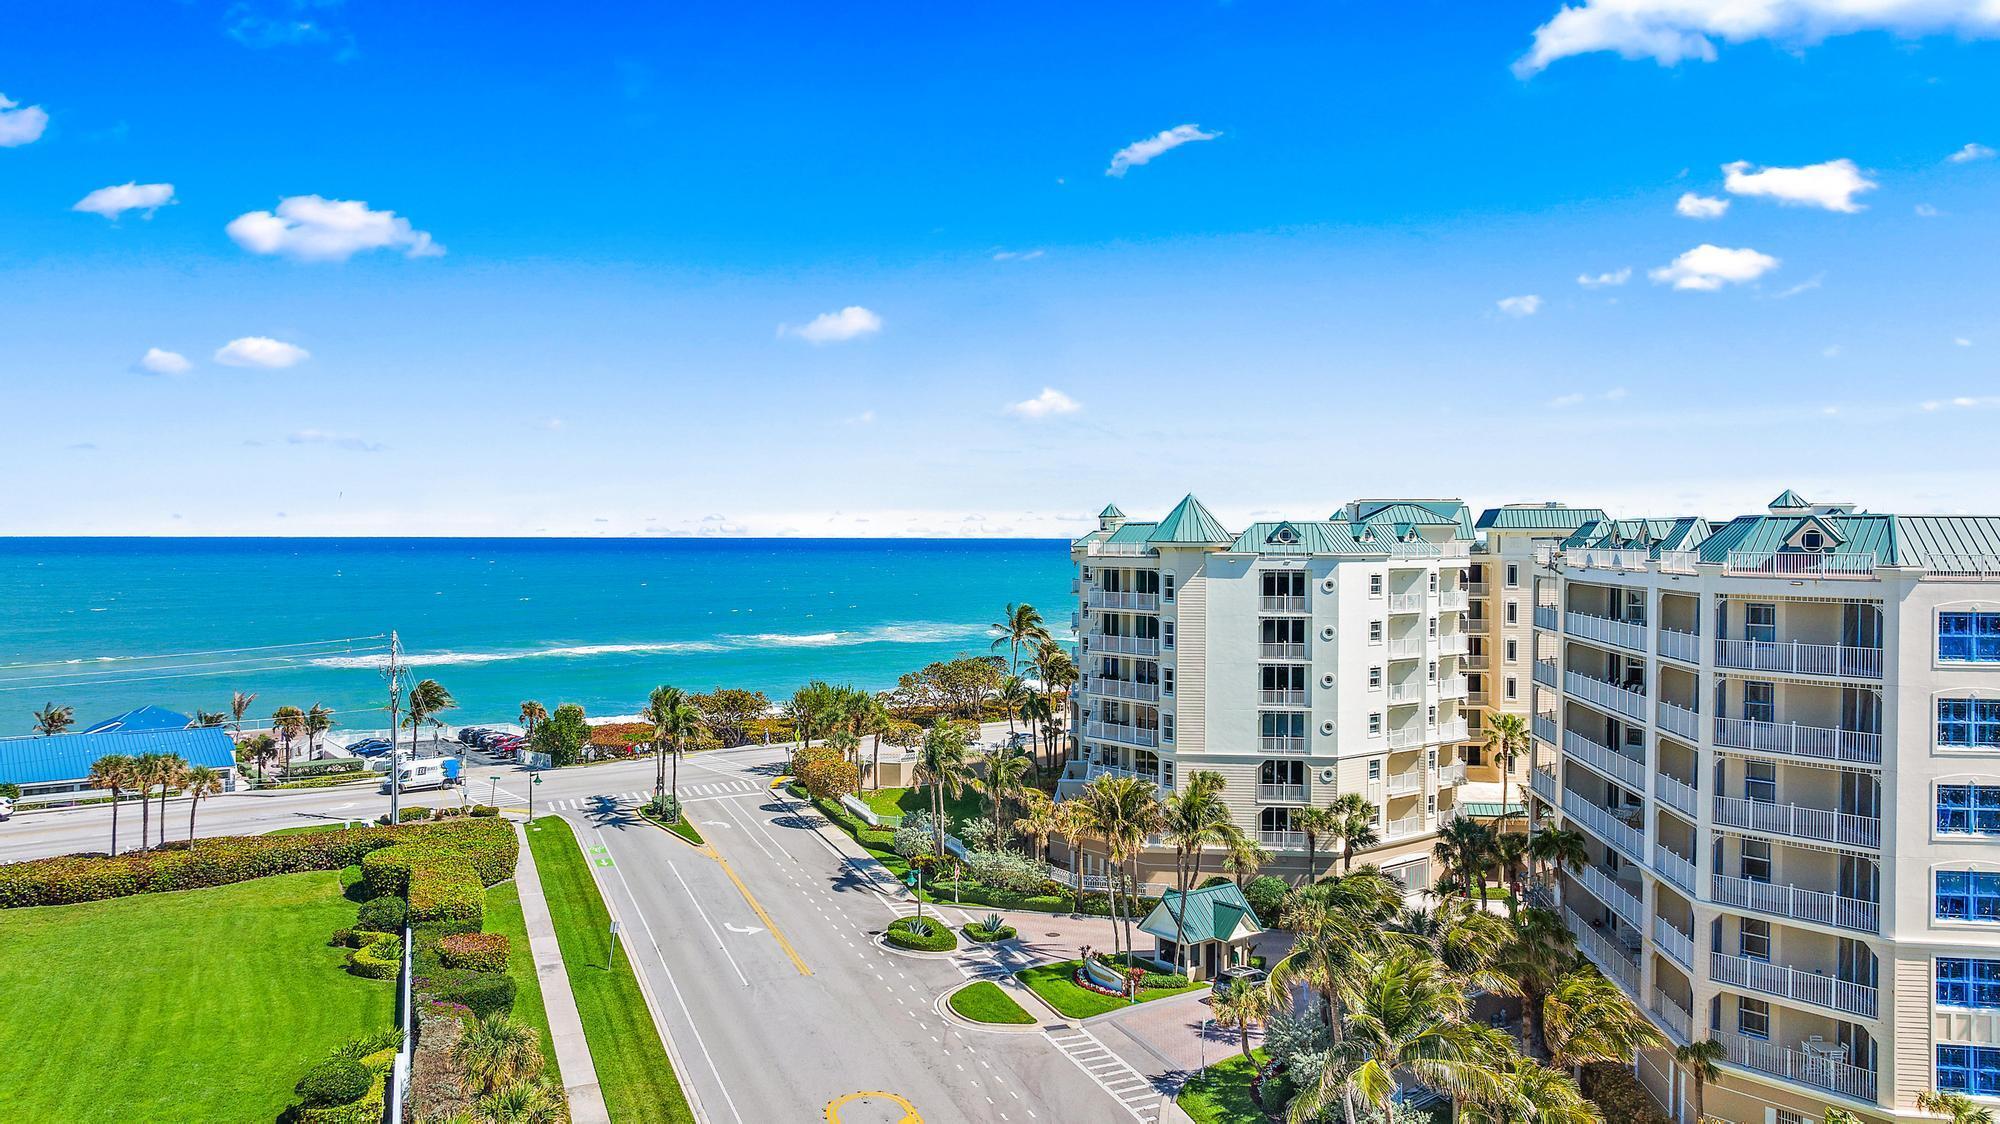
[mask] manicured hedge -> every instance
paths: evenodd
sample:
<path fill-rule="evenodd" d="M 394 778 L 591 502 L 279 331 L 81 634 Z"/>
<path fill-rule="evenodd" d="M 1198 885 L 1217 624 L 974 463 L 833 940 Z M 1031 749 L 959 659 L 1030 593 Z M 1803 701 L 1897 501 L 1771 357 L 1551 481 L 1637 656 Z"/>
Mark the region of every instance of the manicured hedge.
<path fill-rule="evenodd" d="M 505 934 L 491 933 L 466 933 L 445 937 L 438 944 L 440 961 L 445 967 L 486 971 L 506 971 L 509 959 L 509 940 Z"/>
<path fill-rule="evenodd" d="M 385 933 L 377 936 L 370 942 L 354 949 L 348 955 L 349 970 L 352 974 L 371 979 L 394 979 L 400 971 L 402 956 L 402 941 L 400 936 Z"/>
<path fill-rule="evenodd" d="M 933 918 L 906 917 L 890 923 L 884 935 L 887 942 L 904 949 L 934 952 L 951 951 L 957 947 L 957 937 L 950 928 Z"/>
<path fill-rule="evenodd" d="M 370 1073 L 358 1060 L 341 1057 L 331 1057 L 318 1064 L 296 1083 L 294 1091 L 307 1108 L 319 1108 L 349 1104 L 366 1096 L 370 1082 Z"/>
<path fill-rule="evenodd" d="M 358 917 L 353 929 L 383 933 L 396 933 L 401 931 L 407 916 L 407 905 L 402 899 L 389 894 L 364 901 L 358 909 Z"/>
<path fill-rule="evenodd" d="M 1140 986 L 1141 990 L 1176 990 L 1191 987 L 1191 982 L 1185 974 L 1175 973 L 1157 973 L 1149 972 L 1141 975 Z"/>
<path fill-rule="evenodd" d="M 373 895 L 407 893 L 409 864 L 416 858 L 449 854 L 464 861 L 480 883 L 490 885 L 511 876 L 519 848 L 511 825 L 501 821 L 462 819 L 438 823 L 287 835 L 225 837 L 168 843 L 154 850 L 114 856 L 74 855 L 0 865 L 0 908 L 68 904 L 141 894 L 220 886 L 273 875 L 312 870 L 336 870 L 360 862 Z M 377 861 L 371 874 L 366 858 L 390 848 L 415 848 L 404 857 Z"/>
<path fill-rule="evenodd" d="M 348 1104 L 323 1107 L 301 1107 L 295 1117 L 298 1124 L 378 1124 L 386 1114 L 386 1080 L 394 1065 L 397 1049 L 390 1048 L 359 1058 L 359 1064 L 368 1072 L 369 1088 L 364 1096 Z"/>
<path fill-rule="evenodd" d="M 996 929 L 989 929 L 976 921 L 963 926 L 963 932 L 970 940 L 980 943 L 991 943 L 1013 939 L 1017 934 L 1016 927 L 1004 925 Z"/>

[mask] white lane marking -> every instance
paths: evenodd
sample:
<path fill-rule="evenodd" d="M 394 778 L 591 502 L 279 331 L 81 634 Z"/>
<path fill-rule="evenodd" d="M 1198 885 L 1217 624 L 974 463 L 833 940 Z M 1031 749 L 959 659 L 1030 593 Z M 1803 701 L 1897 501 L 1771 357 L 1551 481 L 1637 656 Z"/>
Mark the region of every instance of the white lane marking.
<path fill-rule="evenodd" d="M 747 977 L 730 952 L 723 938 L 676 866 L 669 862 L 667 867 L 681 885 L 698 914 L 713 936 L 718 947 L 729 961 L 744 986 L 748 985 Z M 620 878 L 624 876 L 621 868 L 613 867 L 619 870 Z M 600 845 L 603 840 L 600 832 Z"/>

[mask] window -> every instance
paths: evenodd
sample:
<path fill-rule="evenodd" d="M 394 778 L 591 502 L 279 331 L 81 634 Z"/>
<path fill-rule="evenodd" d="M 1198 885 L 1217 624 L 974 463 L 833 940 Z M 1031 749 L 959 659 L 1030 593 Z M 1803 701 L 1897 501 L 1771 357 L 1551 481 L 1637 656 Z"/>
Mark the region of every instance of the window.
<path fill-rule="evenodd" d="M 1260 765 L 1259 781 L 1260 785 L 1285 785 L 1302 786 L 1304 782 L 1304 762 L 1295 760 L 1265 761 Z"/>
<path fill-rule="evenodd" d="M 1743 684 L 1743 717 L 1748 720 L 1770 723 L 1775 721 L 1775 687 L 1771 682 L 1749 681 Z"/>
<path fill-rule="evenodd" d="M 2000 1096 L 2000 1047 L 1948 1045 L 1937 1045 L 1936 1090 L 1981 1096 Z"/>
<path fill-rule="evenodd" d="M 1263 832 L 1289 832 L 1294 830 L 1292 817 L 1293 809 L 1286 807 L 1268 807 L 1260 810 L 1260 827 Z"/>
<path fill-rule="evenodd" d="M 1936 985 L 1935 1000 L 1938 1005 L 1965 1008 L 2000 1008 L 2000 960 L 1961 958 L 1939 958 L 1936 962 Z"/>
<path fill-rule="evenodd" d="M 1772 804 L 1776 803 L 1775 765 L 1769 762 L 1753 761 L 1745 761 L 1744 787 L 1745 798 L 1753 802 Z"/>
<path fill-rule="evenodd" d="M 1162 626 L 1162 643 L 1165 648 L 1174 648 L 1174 637 L 1175 627 L 1173 622 L 1165 622 Z"/>
<path fill-rule="evenodd" d="M 1428 618 L 1427 633 L 1430 638 L 1436 638 L 1438 635 L 1438 620 L 1434 617 Z"/>
<path fill-rule="evenodd" d="M 1162 576 L 1163 587 L 1162 592 L 1165 601 L 1172 602 L 1175 596 L 1175 576 L 1169 573 Z"/>
<path fill-rule="evenodd" d="M 1818 530 L 1809 530 L 1800 537 L 1800 545 L 1803 550 L 1816 552 L 1822 550 L 1824 545 L 1824 536 Z"/>
<path fill-rule="evenodd" d="M 1519 699 L 1517 680 L 1515 676 L 1509 675 L 1504 678 L 1504 697 L 1510 701 Z"/>
<path fill-rule="evenodd" d="M 1383 683 L 1383 668 L 1379 665 L 1368 668 L 1368 687 L 1372 689 L 1380 689 Z"/>
<path fill-rule="evenodd" d="M 1437 594 L 1439 583 L 1437 571 L 1431 571 L 1429 574 L 1428 585 L 1430 593 Z"/>
<path fill-rule="evenodd" d="M 1171 668 L 1161 668 L 1161 689 L 1163 694 L 1172 695 L 1174 690 L 1175 671 Z"/>
<path fill-rule="evenodd" d="M 1505 568 L 1505 587 L 1510 588 L 1519 588 L 1519 567 L 1517 563 L 1508 563 Z"/>
<path fill-rule="evenodd" d="M 1505 654 L 1504 658 L 1507 663 L 1518 663 L 1518 639 L 1510 639 L 1505 640 Z"/>
<path fill-rule="evenodd" d="M 1940 746 L 1954 746 L 1970 748 L 2000 748 L 2000 700 L 1968 699 L 1939 699 L 1938 704 L 1937 741 Z"/>
<path fill-rule="evenodd" d="M 1371 736 L 1379 736 L 1382 732 L 1382 716 L 1380 712 L 1373 712 L 1368 715 L 1368 731 Z"/>
<path fill-rule="evenodd" d="M 1367 774 L 1368 781 L 1379 781 L 1381 777 L 1382 763 L 1380 759 L 1376 759 L 1368 761 Z"/>
<path fill-rule="evenodd" d="M 1434 704 L 1427 706 L 1426 714 L 1426 725 L 1435 727 L 1437 718 L 1437 708 Z"/>
<path fill-rule="evenodd" d="M 1171 743 L 1174 739 L 1174 720 L 1172 714 L 1161 714 L 1160 719 L 1160 731 L 1162 740 Z"/>
<path fill-rule="evenodd" d="M 1305 736 L 1305 725 L 1306 715 L 1298 712 L 1264 712 L 1259 715 L 1262 736 L 1266 739 L 1276 739 L 1302 741 Z"/>
<path fill-rule="evenodd" d="M 1437 811 L 1437 798 L 1435 794 L 1426 794 L 1426 807 L 1425 811 L 1427 816 L 1434 816 Z"/>
<path fill-rule="evenodd" d="M 1504 624 L 1513 625 L 1518 623 L 1518 601 L 1509 600 L 1504 603 Z"/>
<path fill-rule="evenodd" d="M 1739 946 L 1740 955 L 1768 963 L 1771 958 L 1771 940 L 1769 923 L 1762 920 L 1745 918 L 1740 921 Z"/>
<path fill-rule="evenodd" d="M 1427 666 L 1427 682 L 1436 682 L 1438 677 L 1437 673 L 1438 669 L 1437 661 L 1431 659 Z"/>
<path fill-rule="evenodd" d="M 2000 871 L 1962 871 L 1940 870 L 1935 875 L 1934 913 L 1937 919 L 1992 923 L 2000 921 Z"/>
<path fill-rule="evenodd" d="M 1767 1003 L 1761 1000 L 1742 997 L 1738 999 L 1738 1012 L 1737 1031 L 1747 1037 L 1767 1040 L 1769 1036 L 1769 1008 Z"/>
<path fill-rule="evenodd" d="M 1742 876 L 1745 880 L 1769 884 L 1772 876 L 1771 845 L 1769 841 L 1744 838 L 1741 842 L 1740 868 Z"/>
<path fill-rule="evenodd" d="M 1942 834 L 2000 835 L 2000 786 L 1975 784 L 1942 784 L 1937 788 L 1937 831 Z"/>
<path fill-rule="evenodd" d="M 1382 641 L 1383 635 L 1383 622 L 1379 620 L 1369 622 L 1368 637 L 1369 642 L 1374 643 L 1378 643 Z"/>
<path fill-rule="evenodd" d="M 1776 623 L 1776 609 L 1773 603 L 1746 603 L 1744 617 L 1745 640 L 1761 642 L 1775 642 Z"/>
<path fill-rule="evenodd" d="M 1954 662 L 2000 662 L 2000 612 L 1942 612 L 1938 618 L 1938 660 Z"/>
<path fill-rule="evenodd" d="M 1384 581 L 1383 575 L 1379 574 L 1370 574 L 1368 588 L 1370 596 L 1381 596 L 1383 591 Z"/>

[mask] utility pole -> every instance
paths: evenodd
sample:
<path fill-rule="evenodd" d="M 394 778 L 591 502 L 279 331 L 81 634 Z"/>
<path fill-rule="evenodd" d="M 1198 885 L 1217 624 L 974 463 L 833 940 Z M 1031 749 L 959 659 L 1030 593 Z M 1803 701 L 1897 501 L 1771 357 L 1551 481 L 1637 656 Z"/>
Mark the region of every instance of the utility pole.
<path fill-rule="evenodd" d="M 390 738 L 391 748 L 389 767 L 390 793 L 389 821 L 392 826 L 400 822 L 400 744 L 398 740 L 398 721 L 401 701 L 400 693 L 403 668 L 398 635 L 393 629 L 390 636 L 389 659 L 383 671 L 388 683 L 388 710 L 391 720 Z"/>

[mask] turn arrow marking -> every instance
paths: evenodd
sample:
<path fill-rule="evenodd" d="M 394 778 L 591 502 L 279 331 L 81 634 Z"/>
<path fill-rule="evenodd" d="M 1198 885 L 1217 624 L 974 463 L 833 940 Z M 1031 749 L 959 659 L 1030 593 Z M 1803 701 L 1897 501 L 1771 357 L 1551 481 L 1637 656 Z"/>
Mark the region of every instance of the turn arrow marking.
<path fill-rule="evenodd" d="M 764 930 L 760 927 L 739 927 L 731 923 L 725 923 L 725 927 L 729 932 L 745 935 L 753 935 Z"/>

